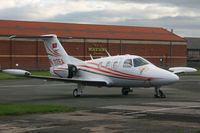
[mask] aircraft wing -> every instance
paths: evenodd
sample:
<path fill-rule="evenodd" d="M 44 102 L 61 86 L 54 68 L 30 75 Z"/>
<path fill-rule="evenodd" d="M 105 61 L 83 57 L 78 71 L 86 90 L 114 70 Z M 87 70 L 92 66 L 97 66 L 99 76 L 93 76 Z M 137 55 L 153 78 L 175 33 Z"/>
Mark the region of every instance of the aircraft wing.
<path fill-rule="evenodd" d="M 81 79 L 67 78 L 54 77 L 44 76 L 33 75 L 30 75 L 26 76 L 26 77 L 38 79 L 44 79 L 49 80 L 60 81 L 74 83 L 80 83 L 84 85 L 93 86 L 105 86 L 108 84 L 104 81 L 96 80 L 89 80 Z"/>
<path fill-rule="evenodd" d="M 4 72 L 11 75 L 18 76 L 22 76 L 30 78 L 41 79 L 51 80 L 58 81 L 66 82 L 75 83 L 80 83 L 84 85 L 93 86 L 104 86 L 108 85 L 108 83 L 102 80 L 86 79 L 81 79 L 69 78 L 65 78 L 55 77 L 45 76 L 31 75 L 31 73 L 27 71 L 19 69 L 6 69 L 2 71 Z"/>
<path fill-rule="evenodd" d="M 176 74 L 183 73 L 187 73 L 196 72 L 197 70 L 197 69 L 189 67 L 171 67 L 173 68 L 169 68 L 169 70 Z"/>

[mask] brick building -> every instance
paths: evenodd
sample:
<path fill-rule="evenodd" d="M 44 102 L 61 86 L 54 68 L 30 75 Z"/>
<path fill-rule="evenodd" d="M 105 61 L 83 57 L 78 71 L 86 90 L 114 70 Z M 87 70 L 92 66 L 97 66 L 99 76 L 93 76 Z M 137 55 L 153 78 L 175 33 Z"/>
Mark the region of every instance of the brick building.
<path fill-rule="evenodd" d="M 173 66 L 186 66 L 187 56 L 187 43 L 185 39 L 178 36 L 173 33 L 166 30 L 162 28 L 148 27 L 121 26 L 103 25 L 82 24 L 60 23 L 40 22 L 20 21 L 0 20 L 0 69 L 11 68 L 39 69 L 48 69 L 49 65 L 48 60 L 45 49 L 43 44 L 40 40 L 34 39 L 30 40 L 22 39 L 9 39 L 9 35 L 34 35 L 55 34 L 59 37 L 62 44 L 70 56 L 74 56 L 80 59 L 86 60 L 90 59 L 90 53 L 94 58 L 98 58 L 103 56 L 107 56 L 105 51 L 107 50 L 111 55 L 128 54 L 132 54 L 142 56 L 158 66 L 166 67 Z M 69 37 L 69 39 L 62 39 L 62 37 Z"/>

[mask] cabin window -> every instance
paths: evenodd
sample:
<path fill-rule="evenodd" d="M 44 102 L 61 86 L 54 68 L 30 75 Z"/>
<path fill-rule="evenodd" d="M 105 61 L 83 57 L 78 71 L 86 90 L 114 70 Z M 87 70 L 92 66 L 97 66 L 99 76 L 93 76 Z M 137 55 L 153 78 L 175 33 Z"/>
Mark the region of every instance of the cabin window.
<path fill-rule="evenodd" d="M 98 65 L 98 68 L 101 68 L 102 67 L 102 63 L 101 61 Z"/>
<path fill-rule="evenodd" d="M 118 65 L 118 61 L 115 61 L 113 64 L 113 69 L 116 69 Z"/>
<path fill-rule="evenodd" d="M 132 59 L 126 59 L 124 62 L 123 66 L 124 68 L 128 68 L 132 67 Z"/>
<path fill-rule="evenodd" d="M 133 58 L 134 66 L 135 67 L 142 66 L 148 64 L 148 62 L 141 58 L 135 58 L 134 60 Z"/>
<path fill-rule="evenodd" d="M 111 68 L 111 61 L 108 61 L 106 64 L 107 69 L 108 68 Z"/>

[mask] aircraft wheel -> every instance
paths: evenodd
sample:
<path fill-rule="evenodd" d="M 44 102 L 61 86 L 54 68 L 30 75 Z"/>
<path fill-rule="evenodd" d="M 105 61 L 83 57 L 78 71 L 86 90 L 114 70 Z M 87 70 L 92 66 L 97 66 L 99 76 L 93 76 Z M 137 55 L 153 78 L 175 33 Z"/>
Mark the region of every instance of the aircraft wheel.
<path fill-rule="evenodd" d="M 159 91 L 161 99 L 162 98 L 166 98 L 166 96 L 160 89 Z"/>
<path fill-rule="evenodd" d="M 166 98 L 166 96 L 160 89 L 157 94 L 154 95 L 155 98 Z M 159 93 L 159 94 L 158 95 L 158 93 Z"/>
<path fill-rule="evenodd" d="M 74 97 L 80 97 L 80 94 L 78 93 L 78 89 L 74 89 L 73 94 Z"/>
<path fill-rule="evenodd" d="M 122 88 L 122 95 L 128 95 L 129 91 L 130 93 L 130 88 Z"/>

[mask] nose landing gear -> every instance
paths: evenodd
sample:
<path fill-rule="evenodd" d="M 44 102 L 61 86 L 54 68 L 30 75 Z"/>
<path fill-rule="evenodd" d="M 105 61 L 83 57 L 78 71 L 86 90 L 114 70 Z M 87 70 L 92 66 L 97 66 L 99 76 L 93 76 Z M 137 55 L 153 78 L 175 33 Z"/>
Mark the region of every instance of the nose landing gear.
<path fill-rule="evenodd" d="M 166 96 L 160 89 L 160 87 L 156 86 L 155 89 L 155 93 L 154 97 L 157 98 L 166 98 Z"/>

